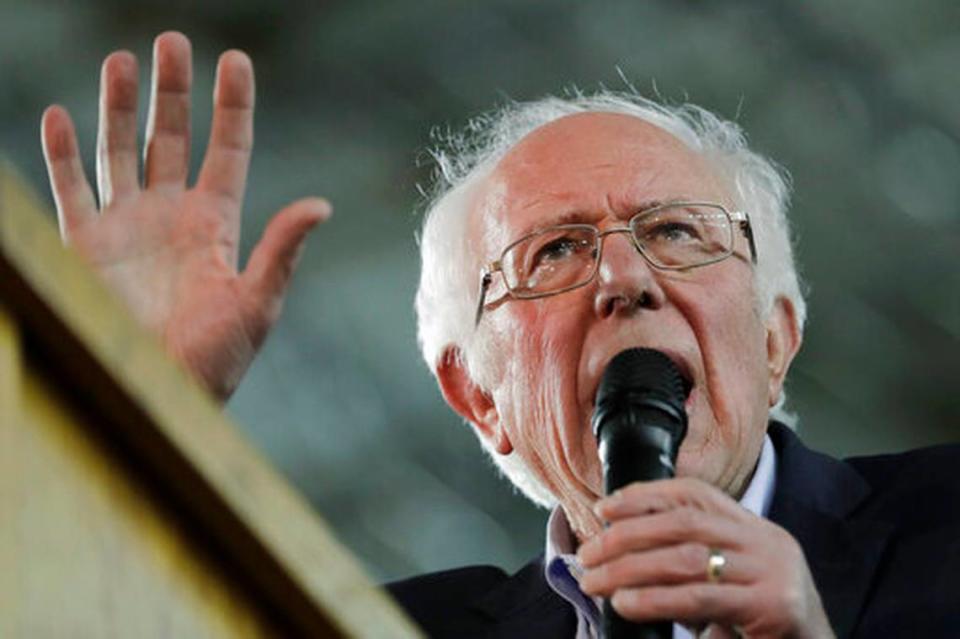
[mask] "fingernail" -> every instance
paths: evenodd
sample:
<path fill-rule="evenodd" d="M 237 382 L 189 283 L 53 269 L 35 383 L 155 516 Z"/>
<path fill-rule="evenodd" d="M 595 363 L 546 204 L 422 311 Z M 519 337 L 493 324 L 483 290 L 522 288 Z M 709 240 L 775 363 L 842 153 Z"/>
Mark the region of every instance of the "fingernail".
<path fill-rule="evenodd" d="M 577 553 L 578 558 L 582 566 L 586 569 L 594 569 L 599 560 L 602 555 L 602 544 L 598 535 L 580 546 Z"/>
<path fill-rule="evenodd" d="M 589 550 L 586 550 L 585 546 L 582 546 L 577 550 L 576 555 L 577 559 L 580 563 L 582 565 L 586 567 L 590 554 Z"/>
<path fill-rule="evenodd" d="M 621 490 L 617 490 L 594 504 L 594 511 L 597 516 L 602 516 L 603 513 L 617 505 L 623 498 Z"/>
<path fill-rule="evenodd" d="M 324 198 L 316 197 L 314 198 L 310 198 L 311 204 L 316 212 L 319 214 L 319 220 L 324 221 L 332 215 L 332 206 L 329 201 Z"/>
<path fill-rule="evenodd" d="M 593 583 L 595 572 L 587 570 L 580 577 L 579 584 L 581 589 L 585 594 L 592 595 L 594 588 L 594 583 Z"/>

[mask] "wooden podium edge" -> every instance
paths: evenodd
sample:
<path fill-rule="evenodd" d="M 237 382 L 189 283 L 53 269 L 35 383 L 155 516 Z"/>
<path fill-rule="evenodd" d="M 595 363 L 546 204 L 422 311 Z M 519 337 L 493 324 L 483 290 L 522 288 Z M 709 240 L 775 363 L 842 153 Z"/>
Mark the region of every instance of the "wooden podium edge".
<path fill-rule="evenodd" d="M 296 491 L 246 441 L 214 401 L 166 355 L 155 337 L 137 324 L 77 254 L 64 248 L 44 206 L 29 192 L 11 164 L 0 157 L 0 299 L 26 333 L 46 351 L 57 356 L 69 384 L 95 388 L 99 409 L 110 414 L 110 435 L 123 441 L 160 483 L 171 488 L 181 506 L 223 547 L 233 567 L 300 633 L 321 637 L 332 632 L 351 637 L 419 637 L 423 636 L 396 603 L 370 580 L 358 563 Z"/>

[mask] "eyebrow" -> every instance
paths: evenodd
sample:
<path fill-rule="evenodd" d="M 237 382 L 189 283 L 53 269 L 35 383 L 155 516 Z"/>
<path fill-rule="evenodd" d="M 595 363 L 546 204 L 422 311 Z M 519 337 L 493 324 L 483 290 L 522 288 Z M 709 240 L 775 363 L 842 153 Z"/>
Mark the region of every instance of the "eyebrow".
<path fill-rule="evenodd" d="M 597 212 L 581 209 L 572 209 L 551 218 L 548 222 L 534 223 L 524 228 L 517 236 L 519 238 L 551 227 L 569 224 L 591 224 L 600 217 Z M 686 197 L 682 196 L 665 200 L 655 199 L 644 200 L 631 208 L 631 216 L 644 211 L 673 203 L 691 201 Z"/>

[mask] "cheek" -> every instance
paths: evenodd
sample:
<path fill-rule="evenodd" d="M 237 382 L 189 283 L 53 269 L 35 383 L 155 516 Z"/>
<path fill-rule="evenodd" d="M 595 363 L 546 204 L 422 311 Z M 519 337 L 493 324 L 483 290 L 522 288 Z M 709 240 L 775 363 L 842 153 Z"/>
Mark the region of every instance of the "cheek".
<path fill-rule="evenodd" d="M 699 413 L 694 416 L 694 425 L 701 432 L 691 432 L 692 438 L 700 441 L 704 447 L 715 445 L 737 447 L 741 438 L 756 429 L 755 422 L 765 422 L 765 411 L 766 368 L 765 329 L 754 309 L 751 287 L 728 278 L 707 278 L 699 285 L 685 288 L 684 294 L 674 295 L 675 302 L 689 322 L 700 352 L 704 377 Z"/>
<path fill-rule="evenodd" d="M 510 401 L 514 418 L 511 429 L 519 440 L 513 443 L 522 454 L 543 470 L 547 483 L 553 487 L 590 475 L 595 465 L 596 447 L 589 429 L 589 417 L 581 414 L 578 398 L 578 371 L 584 340 L 583 321 L 572 304 L 560 305 L 550 299 L 538 302 L 515 302 L 503 329 L 510 331 L 511 354 L 507 367 L 511 390 Z"/>
<path fill-rule="evenodd" d="M 583 347 L 585 331 L 582 319 L 569 304 L 565 305 L 556 303 L 567 300 L 566 295 L 542 300 L 514 301 L 504 307 L 503 321 L 498 327 L 498 332 L 505 337 L 503 343 L 509 344 L 508 368 L 513 378 L 529 390 L 531 398 L 553 393 L 555 400 L 562 396 L 556 394 L 569 391 L 575 392 L 580 355 Z"/>

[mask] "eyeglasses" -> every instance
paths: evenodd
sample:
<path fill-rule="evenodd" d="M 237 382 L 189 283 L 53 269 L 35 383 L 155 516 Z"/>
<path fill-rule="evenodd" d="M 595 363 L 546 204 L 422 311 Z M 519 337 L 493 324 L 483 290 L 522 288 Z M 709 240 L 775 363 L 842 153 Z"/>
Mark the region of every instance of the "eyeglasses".
<path fill-rule="evenodd" d="M 477 326 L 486 307 L 486 297 L 493 280 L 493 274 L 500 271 L 507 291 L 501 298 L 534 299 L 555 295 L 581 287 L 592 281 L 597 274 L 602 257 L 603 238 L 612 234 L 627 233 L 638 251 L 653 267 L 664 270 L 686 270 L 718 262 L 733 254 L 735 231 L 739 230 L 748 239 L 752 263 L 756 264 L 757 256 L 751 224 L 747 214 L 739 211 L 730 212 L 720 204 L 697 202 L 675 202 L 640 211 L 630 219 L 626 227 L 602 231 L 591 224 L 564 224 L 541 229 L 516 240 L 504 249 L 499 259 L 487 265 L 481 272 L 480 288 L 475 320 Z"/>

